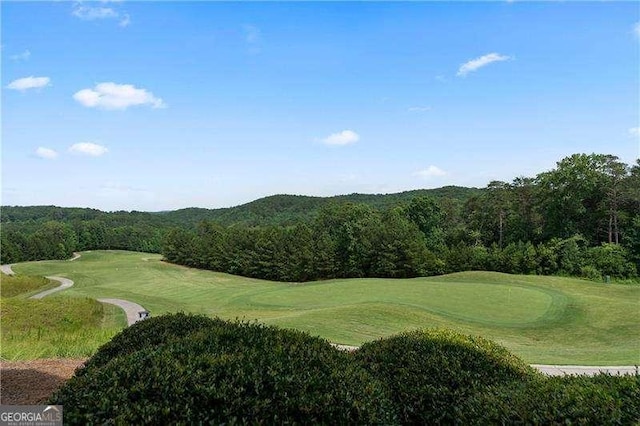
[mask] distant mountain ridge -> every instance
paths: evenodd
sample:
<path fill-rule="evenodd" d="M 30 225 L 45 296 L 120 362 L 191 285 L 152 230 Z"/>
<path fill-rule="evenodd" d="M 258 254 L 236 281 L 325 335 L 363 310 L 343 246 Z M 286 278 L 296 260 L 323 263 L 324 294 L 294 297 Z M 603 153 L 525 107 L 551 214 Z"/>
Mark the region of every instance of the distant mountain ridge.
<path fill-rule="evenodd" d="M 453 186 L 446 186 L 433 189 L 421 189 L 388 194 L 353 194 L 324 197 L 279 194 L 265 197 L 234 207 L 212 209 L 193 207 L 169 211 L 154 212 L 126 211 L 105 212 L 100 210 L 88 208 L 45 206 L 2 206 L 0 217 L 1 223 L 36 222 L 51 220 L 67 222 L 107 218 L 119 224 L 142 221 L 147 223 L 166 226 L 170 224 L 191 227 L 204 220 L 210 220 L 225 225 L 243 224 L 252 226 L 275 225 L 287 225 L 313 219 L 319 210 L 326 204 L 348 202 L 366 204 L 374 208 L 383 210 L 408 201 L 417 196 L 429 196 L 439 199 L 447 199 L 457 203 L 462 203 L 472 197 L 481 193 L 482 189 Z"/>
<path fill-rule="evenodd" d="M 280 194 L 265 197 L 234 207 L 214 209 L 196 208 L 189 208 L 166 212 L 154 213 L 183 224 L 196 224 L 203 220 L 212 220 L 225 225 L 240 224 L 260 226 L 265 224 L 278 225 L 286 225 L 313 219 L 319 210 L 324 206 L 331 203 L 341 203 L 345 202 L 366 204 L 374 208 L 383 210 L 408 201 L 415 197 L 422 196 L 430 196 L 440 200 L 445 198 L 458 202 L 463 202 L 472 197 L 481 193 L 482 189 L 453 186 L 447 186 L 442 188 L 414 190 L 388 194 L 361 194 L 357 193 L 325 197 Z"/>

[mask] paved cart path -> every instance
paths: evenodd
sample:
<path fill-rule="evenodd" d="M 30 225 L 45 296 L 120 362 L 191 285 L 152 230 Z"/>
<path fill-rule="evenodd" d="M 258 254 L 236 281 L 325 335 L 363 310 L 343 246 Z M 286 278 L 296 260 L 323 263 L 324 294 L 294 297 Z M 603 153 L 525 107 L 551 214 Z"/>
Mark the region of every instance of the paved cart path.
<path fill-rule="evenodd" d="M 106 298 L 104 299 L 96 299 L 102 303 L 106 303 L 118 306 L 124 310 L 126 314 L 127 320 L 127 324 L 131 325 L 138 321 L 143 319 L 139 317 L 139 312 L 146 310 L 139 304 L 133 302 L 121 299 L 116 299 Z"/>
<path fill-rule="evenodd" d="M 48 279 L 60 282 L 60 286 L 52 289 L 47 290 L 37 294 L 30 297 L 32 299 L 40 299 L 53 293 L 72 287 L 75 283 L 73 281 L 67 278 L 55 276 L 46 276 Z"/>
<path fill-rule="evenodd" d="M 5 265 L 0 265 L 0 270 L 3 274 L 8 275 L 14 275 L 14 273 L 12 270 L 12 264 L 7 264 Z"/>

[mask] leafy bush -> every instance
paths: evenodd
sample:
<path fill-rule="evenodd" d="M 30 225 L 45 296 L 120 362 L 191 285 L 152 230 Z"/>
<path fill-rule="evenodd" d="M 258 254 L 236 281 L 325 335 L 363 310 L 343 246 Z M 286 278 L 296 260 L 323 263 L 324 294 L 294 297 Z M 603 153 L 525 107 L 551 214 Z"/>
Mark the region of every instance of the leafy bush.
<path fill-rule="evenodd" d="M 637 275 L 636 267 L 632 262 L 628 261 L 628 252 L 624 247 L 614 244 L 602 244 L 602 246 L 590 248 L 589 253 L 591 257 L 591 263 L 605 275 L 609 275 L 618 278 L 630 278 Z"/>
<path fill-rule="evenodd" d="M 354 354 L 362 366 L 387 385 L 400 416 L 399 421 L 404 424 L 420 424 L 451 423 L 455 421 L 466 398 L 488 386 L 506 383 L 526 381 L 539 375 L 522 361 L 497 344 L 481 338 L 470 337 L 446 330 L 427 330 L 411 332 L 365 344 Z"/>
<path fill-rule="evenodd" d="M 119 424 L 207 424 L 286 423 L 327 424 L 632 424 L 640 423 L 640 376 L 543 377 L 501 346 L 487 340 L 444 330 L 415 331 L 365 344 L 353 354 L 339 351 L 326 341 L 301 332 L 251 323 L 231 322 L 194 315 L 174 314 L 149 319 L 129 327 L 100 349 L 92 359 L 50 399 L 48 403 L 65 405 L 65 421 L 70 424 L 114 423 Z"/>
<path fill-rule="evenodd" d="M 596 268 L 590 265 L 586 266 L 583 266 L 580 271 L 580 276 L 583 278 L 594 281 L 602 281 L 602 273 Z"/>
<path fill-rule="evenodd" d="M 483 392 L 475 394 L 466 401 L 465 409 L 461 410 L 460 422 L 466 424 L 543 424 L 547 425 L 584 424 L 602 425 L 609 424 L 638 424 L 640 420 L 640 376 L 612 376 L 605 373 L 592 377 L 578 376 L 554 377 L 519 383 L 511 383 L 487 389 Z"/>
<path fill-rule="evenodd" d="M 223 327 L 228 325 L 224 320 L 214 319 L 201 315 L 189 315 L 182 313 L 154 317 L 140 321 L 125 329 L 111 340 L 98 349 L 95 355 L 88 360 L 84 368 L 80 369 L 77 374 L 81 375 L 92 369 L 101 367 L 114 358 L 129 354 L 139 350 L 160 345 L 178 339 L 182 339 L 197 331 L 215 327 Z"/>
<path fill-rule="evenodd" d="M 195 331 L 191 328 L 178 334 L 186 338 L 169 337 L 169 330 L 179 331 L 174 323 L 177 315 L 163 321 L 147 321 L 146 341 L 164 342 L 156 346 L 139 345 L 139 349 L 132 351 L 114 350 L 119 355 L 100 366 L 96 362 L 81 375 L 74 377 L 50 399 L 50 403 L 63 404 L 65 408 L 65 422 L 72 424 L 103 423 L 131 424 L 202 423 L 251 423 L 362 424 L 395 423 L 395 416 L 386 389 L 361 367 L 352 356 L 336 349 L 324 340 L 296 331 L 245 323 L 225 323 L 214 320 L 214 325 Z M 201 321 L 202 317 L 183 316 L 187 320 Z M 150 337 L 157 325 L 159 329 L 158 337 Z"/>

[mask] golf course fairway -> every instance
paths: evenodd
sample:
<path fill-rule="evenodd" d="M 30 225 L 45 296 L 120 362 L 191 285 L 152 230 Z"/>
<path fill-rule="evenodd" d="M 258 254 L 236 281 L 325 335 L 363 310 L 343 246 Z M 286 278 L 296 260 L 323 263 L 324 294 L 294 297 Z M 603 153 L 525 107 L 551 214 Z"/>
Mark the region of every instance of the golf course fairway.
<path fill-rule="evenodd" d="M 16 274 L 55 275 L 70 278 L 76 284 L 55 297 L 119 298 L 138 303 L 155 315 L 170 312 L 184 311 L 231 319 L 257 320 L 264 323 L 304 330 L 341 344 L 358 345 L 366 341 L 416 328 L 447 327 L 467 334 L 480 335 L 500 343 L 529 363 L 597 365 L 640 365 L 640 286 L 598 283 L 571 278 L 513 275 L 490 272 L 466 272 L 434 277 L 407 279 L 340 279 L 302 283 L 278 283 L 183 267 L 163 262 L 161 255 L 120 251 L 85 252 L 75 261 L 47 261 L 22 263 L 12 266 Z"/>

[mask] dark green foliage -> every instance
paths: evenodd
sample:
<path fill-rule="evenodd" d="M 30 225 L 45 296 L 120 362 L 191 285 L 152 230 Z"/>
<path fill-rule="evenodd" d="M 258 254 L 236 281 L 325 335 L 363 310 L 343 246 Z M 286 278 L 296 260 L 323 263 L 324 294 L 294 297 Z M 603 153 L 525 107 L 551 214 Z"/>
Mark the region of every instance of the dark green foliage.
<path fill-rule="evenodd" d="M 488 386 L 532 380 L 538 375 L 522 361 L 497 344 L 478 337 L 470 337 L 446 330 L 428 330 L 411 332 L 365 344 L 354 354 L 360 363 L 375 377 L 387 385 L 400 416 L 401 424 L 421 424 L 454 423 L 459 416 L 466 399 Z"/>
<path fill-rule="evenodd" d="M 432 197 L 438 200 L 448 199 L 457 202 L 463 202 L 481 191 L 476 188 L 470 188 L 450 186 L 440 188 L 415 190 L 392 194 L 357 194 L 341 195 L 330 197 L 317 197 L 294 195 L 275 195 L 259 199 L 246 204 L 230 208 L 212 209 L 190 208 L 167 212 L 156 213 L 174 222 L 187 226 L 194 226 L 203 221 L 213 221 L 222 225 L 267 226 L 272 225 L 287 226 L 303 222 L 312 222 L 321 210 L 330 204 L 363 204 L 376 210 L 383 211 L 404 204 L 417 197 Z"/>
<path fill-rule="evenodd" d="M 602 244 L 602 246 L 590 248 L 589 253 L 591 264 L 604 275 L 621 278 L 628 278 L 636 276 L 637 272 L 634 264 L 628 260 L 628 254 L 626 249 L 620 245 L 610 244 Z"/>
<path fill-rule="evenodd" d="M 64 259 L 72 256 L 73 251 L 104 249 L 116 249 L 151 252 L 159 252 L 163 235 L 175 224 L 159 216 L 148 213 L 134 212 L 116 212 L 108 213 L 90 209 L 64 208 L 49 206 L 35 206 L 33 207 L 2 207 L 2 225 L 0 259 L 1 263 L 11 263 L 34 260 L 55 259 Z"/>
<path fill-rule="evenodd" d="M 516 382 L 488 388 L 474 395 L 467 400 L 458 420 L 462 424 L 533 424 L 556 425 L 577 424 L 600 425 L 631 425 L 640 423 L 640 376 L 615 376 L 602 374 L 592 377 L 578 376 L 545 378 L 526 382 Z"/>
<path fill-rule="evenodd" d="M 50 398 L 48 403 L 65 405 L 65 423 L 72 424 L 461 424 L 637 424 L 640 420 L 640 376 L 544 377 L 497 344 L 481 338 L 466 336 L 446 330 L 415 331 L 368 343 L 354 353 L 340 351 L 324 340 L 302 332 L 243 322 L 231 322 L 194 315 L 174 314 L 148 319 L 129 327 L 100 349 L 81 370 Z"/>
<path fill-rule="evenodd" d="M 150 338 L 147 344 L 136 344 L 135 350 L 119 351 L 120 355 L 100 366 L 91 360 L 92 366 L 70 380 L 50 399 L 50 403 L 63 404 L 65 408 L 65 422 L 69 424 L 105 423 L 136 424 L 247 424 L 278 424 L 287 423 L 310 424 L 394 424 L 395 417 L 389 398 L 383 386 L 372 378 L 349 354 L 336 349 L 327 342 L 301 332 L 245 323 L 216 322 L 197 331 L 189 327 L 179 330 L 185 316 L 170 316 L 162 321 L 149 321 L 145 329 L 148 338 L 158 327 L 159 336 Z M 134 339 L 141 329 L 123 331 Z M 196 321 L 199 327 L 206 324 L 201 318 Z"/>
<path fill-rule="evenodd" d="M 164 241 L 163 254 L 168 261 L 180 264 L 234 274 L 277 281 L 307 281 L 317 279 L 343 277 L 387 277 L 402 278 L 441 273 L 444 265 L 427 247 L 424 234 L 401 211 L 396 209 L 381 213 L 364 205 L 344 204 L 331 204 L 321 210 L 317 218 L 309 225 L 304 223 L 286 228 L 271 226 L 252 228 L 241 226 L 224 227 L 210 222 L 201 222 L 197 233 L 177 228 L 169 231 Z"/>
<path fill-rule="evenodd" d="M 228 325 L 224 320 L 214 319 L 200 315 L 178 313 L 176 314 L 159 316 L 137 322 L 114 337 L 97 351 L 79 372 L 79 375 L 83 375 L 92 370 L 104 366 L 112 359 L 124 356 L 149 347 L 155 347 L 171 341 L 187 338 L 191 334 L 198 331 L 218 327 L 224 327 Z"/>

